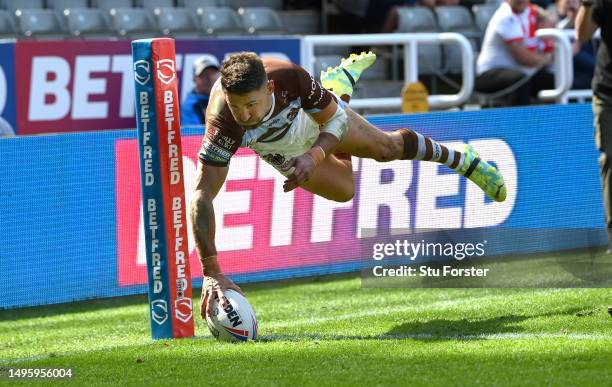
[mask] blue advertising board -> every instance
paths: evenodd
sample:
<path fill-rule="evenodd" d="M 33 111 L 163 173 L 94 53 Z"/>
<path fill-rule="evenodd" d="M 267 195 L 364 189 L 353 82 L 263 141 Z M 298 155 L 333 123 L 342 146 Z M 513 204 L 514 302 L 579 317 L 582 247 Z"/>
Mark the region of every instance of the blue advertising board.
<path fill-rule="evenodd" d="M 16 125 L 15 88 L 15 44 L 11 42 L 0 43 L 0 136 L 14 134 Z"/>
<path fill-rule="evenodd" d="M 356 173 L 359 188 L 351 204 L 318 201 L 299 190 L 295 194 L 295 213 L 300 215 L 305 202 L 310 207 L 312 220 L 287 220 L 286 216 L 275 217 L 272 203 L 286 203 L 287 194 L 274 195 L 273 175 L 254 155 L 237 153 L 230 167 L 228 182 L 215 203 L 224 222 L 217 221 L 219 250 L 231 250 L 232 260 L 221 262 L 239 283 L 355 270 L 353 240 L 357 229 L 373 222 L 380 228 L 392 226 L 399 222 L 413 228 L 430 227 L 436 221 L 451 228 L 478 227 L 541 228 L 604 228 L 604 223 L 598 167 L 598 154 L 593 141 L 592 113 L 589 105 L 580 104 L 410 115 L 372 116 L 369 121 L 387 130 L 408 127 L 446 143 L 470 142 L 504 172 L 510 190 L 507 203 L 498 204 L 483 200 L 480 192 L 454 173 L 424 163 L 405 161 L 382 164 L 360 160 Z M 0 224 L 0 309 L 146 292 L 146 269 L 144 263 L 140 194 L 136 184 L 139 180 L 136 130 L 0 139 Z M 185 180 L 192 181 L 202 129 L 188 129 L 183 131 Z M 345 259 L 309 261 L 307 257 L 327 256 L 338 249 L 331 249 L 337 239 L 349 241 Z M 381 205 L 386 196 L 406 197 L 403 204 Z M 277 250 L 288 230 L 292 231 L 285 250 Z M 142 274 L 132 276 L 130 267 L 142 264 Z M 197 274 L 199 265 L 192 252 L 193 274 Z M 330 221 L 316 221 L 322 214 L 331 214 Z M 396 210 L 405 204 L 405 220 Z M 384 187 L 391 180 L 401 183 Z M 375 216 L 360 216 L 370 210 Z M 246 245 L 251 237 L 255 246 Z M 307 245 L 313 250 L 300 251 Z"/>

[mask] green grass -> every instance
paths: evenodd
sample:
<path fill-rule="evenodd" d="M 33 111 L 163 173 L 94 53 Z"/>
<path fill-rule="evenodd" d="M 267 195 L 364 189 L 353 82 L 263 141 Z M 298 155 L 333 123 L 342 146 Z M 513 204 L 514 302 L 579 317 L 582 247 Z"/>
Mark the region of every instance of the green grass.
<path fill-rule="evenodd" d="M 132 297 L 0 312 L 0 365 L 26 367 L 72 367 L 75 371 L 71 382 L 81 385 L 168 385 L 178 382 L 182 385 L 417 385 L 609 385 L 612 378 L 612 319 L 607 312 L 607 306 L 612 304 L 612 291 L 608 289 L 364 289 L 356 276 L 339 276 L 282 283 L 242 286 L 258 315 L 261 338 L 260 342 L 241 344 L 219 343 L 212 338 L 198 317 L 195 339 L 153 342 L 150 338 L 147 303 L 145 297 Z"/>

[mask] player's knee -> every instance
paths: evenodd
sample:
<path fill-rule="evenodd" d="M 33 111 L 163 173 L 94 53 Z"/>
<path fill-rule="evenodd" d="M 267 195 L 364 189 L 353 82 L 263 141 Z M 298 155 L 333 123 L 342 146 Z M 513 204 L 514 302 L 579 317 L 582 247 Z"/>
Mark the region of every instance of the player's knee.
<path fill-rule="evenodd" d="M 347 202 L 354 198 L 355 193 L 355 189 L 354 184 L 346 184 L 345 186 L 341 187 L 336 191 L 334 193 L 329 199 L 334 201 L 341 202 Z"/>

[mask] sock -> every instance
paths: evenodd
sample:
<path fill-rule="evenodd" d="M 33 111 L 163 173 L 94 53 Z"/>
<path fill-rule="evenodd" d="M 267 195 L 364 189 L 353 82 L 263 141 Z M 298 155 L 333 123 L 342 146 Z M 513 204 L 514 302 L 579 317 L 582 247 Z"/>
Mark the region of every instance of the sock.
<path fill-rule="evenodd" d="M 445 165 L 454 170 L 458 170 L 462 166 L 464 159 L 464 154 L 455 150 L 451 150 L 428 137 L 425 137 L 418 133 L 411 130 L 402 128 L 397 130 L 402 135 L 404 142 L 404 153 L 402 159 L 419 160 L 437 162 Z"/>

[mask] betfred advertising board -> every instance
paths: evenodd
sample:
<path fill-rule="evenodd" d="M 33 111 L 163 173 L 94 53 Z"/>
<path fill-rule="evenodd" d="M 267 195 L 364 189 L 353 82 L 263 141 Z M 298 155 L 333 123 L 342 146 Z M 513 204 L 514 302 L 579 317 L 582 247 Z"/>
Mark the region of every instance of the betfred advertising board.
<path fill-rule="evenodd" d="M 388 131 L 407 126 L 446 144 L 471 143 L 481 156 L 499 166 L 508 185 L 508 199 L 502 203 L 489 202 L 476 186 L 457 174 L 433 163 L 402 161 L 381 163 L 365 159 L 353 161 L 356 190 L 355 198 L 345 203 L 332 202 L 299 190 L 282 193 L 283 176 L 248 149 L 241 149 L 232 159 L 227 180 L 214 202 L 217 245 L 221 267 L 238 283 L 290 278 L 359 270 L 364 229 L 376 231 L 382 239 L 388 230 L 459 229 L 480 227 L 534 229 L 605 229 L 596 149 L 593 140 L 591 105 L 574 104 L 476 111 L 368 117 L 372 123 Z M 146 247 L 136 131 L 132 130 L 71 133 L 60 136 L 25 136 L 0 142 L 0 192 L 7 200 L 0 202 L 0 273 L 0 309 L 147 292 Z M 182 131 L 183 163 L 186 204 L 190 201 L 203 129 L 186 127 Z M 196 286 L 200 284 L 200 264 L 188 233 L 189 257 Z M 542 248 L 557 250 L 556 241 L 542 240 Z M 568 239 L 569 248 L 577 248 L 576 239 Z M 509 253 L 525 248 L 517 243 Z"/>
<path fill-rule="evenodd" d="M 16 91 L 17 112 L 16 121 L 16 132 L 21 135 L 66 132 L 77 132 L 135 128 L 134 84 L 131 63 L 130 41 L 18 41 L 15 46 L 16 69 L 14 78 L 20 86 Z M 299 39 L 200 39 L 196 40 L 177 41 L 176 67 L 179 75 L 181 101 L 192 86 L 192 63 L 200 55 L 206 53 L 214 55 L 221 60 L 230 53 L 247 50 L 254 51 L 263 56 L 276 56 L 299 63 Z M 13 94 L 9 92 L 7 100 L 14 101 Z"/>
<path fill-rule="evenodd" d="M 0 43 L 0 137 L 14 134 L 15 122 L 15 72 L 14 61 L 15 43 Z"/>

